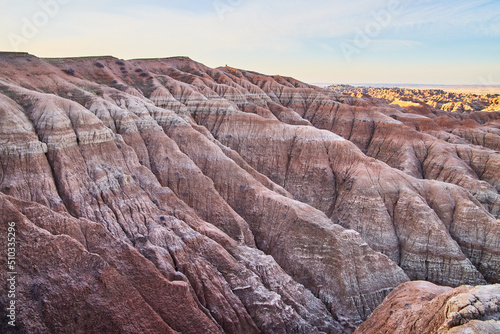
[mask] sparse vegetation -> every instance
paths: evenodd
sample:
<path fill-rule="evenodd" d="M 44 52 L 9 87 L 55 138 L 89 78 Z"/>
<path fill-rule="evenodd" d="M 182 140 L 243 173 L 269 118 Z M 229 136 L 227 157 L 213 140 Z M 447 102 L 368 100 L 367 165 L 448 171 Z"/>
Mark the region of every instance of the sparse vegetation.
<path fill-rule="evenodd" d="M 99 89 L 98 89 L 91 87 L 80 85 L 75 85 L 78 87 L 94 95 L 101 96 L 103 95 L 103 92 Z"/>
<path fill-rule="evenodd" d="M 74 76 L 75 76 L 75 70 L 71 68 L 67 69 L 62 69 L 63 72 L 69 75 Z"/>

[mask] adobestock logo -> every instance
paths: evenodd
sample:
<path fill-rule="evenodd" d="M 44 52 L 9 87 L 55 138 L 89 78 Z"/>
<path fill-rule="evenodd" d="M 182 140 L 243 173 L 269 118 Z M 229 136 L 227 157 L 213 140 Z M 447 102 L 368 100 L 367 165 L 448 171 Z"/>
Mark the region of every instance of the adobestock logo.
<path fill-rule="evenodd" d="M 478 77 L 479 83 L 483 86 L 500 86 L 500 75 L 498 78 L 491 73 L 487 76 L 480 76 Z"/>
<path fill-rule="evenodd" d="M 215 0 L 217 1 L 213 2 L 213 6 L 218 15 L 221 20 L 224 20 L 226 12 L 232 12 L 235 8 L 243 3 L 243 0 Z"/>
<path fill-rule="evenodd" d="M 348 63 L 351 63 L 354 55 L 360 54 L 362 50 L 368 47 L 371 43 L 373 39 L 380 35 L 383 29 L 387 28 L 391 23 L 395 15 L 399 14 L 401 5 L 400 0 L 391 0 L 386 9 L 371 13 L 373 20 L 369 21 L 365 24 L 364 29 L 357 27 L 354 30 L 356 33 L 353 40 L 345 41 L 340 44 L 340 47 L 344 56 Z"/>
<path fill-rule="evenodd" d="M 20 46 L 27 44 L 38 35 L 41 29 L 49 24 L 50 20 L 57 16 L 59 13 L 62 5 L 68 4 L 71 0 L 40 0 L 38 3 L 40 7 L 40 10 L 33 14 L 31 18 L 23 17 L 22 20 L 22 24 L 20 33 L 11 32 L 7 36 L 14 51 L 20 51 Z"/>

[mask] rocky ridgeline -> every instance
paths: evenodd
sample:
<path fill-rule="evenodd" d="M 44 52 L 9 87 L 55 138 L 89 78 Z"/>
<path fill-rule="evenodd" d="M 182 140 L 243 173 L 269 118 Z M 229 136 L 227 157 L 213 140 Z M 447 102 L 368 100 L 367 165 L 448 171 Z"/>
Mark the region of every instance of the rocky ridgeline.
<path fill-rule="evenodd" d="M 434 108 L 450 112 L 467 113 L 483 111 L 500 111 L 500 94 L 487 94 L 483 95 L 470 93 L 461 93 L 449 92 L 439 89 L 419 89 L 397 88 L 358 87 L 347 85 L 332 85 L 327 88 L 338 93 L 359 97 L 366 95 L 386 100 L 394 103 L 404 105 L 400 102 L 408 102 L 417 104 L 424 103 Z"/>
<path fill-rule="evenodd" d="M 0 229 L 5 236 L 9 222 L 16 222 L 18 246 L 18 331 L 31 333 L 351 333 L 371 315 L 393 289 L 413 279 L 454 287 L 500 283 L 500 154 L 500 113 L 457 114 L 440 111 L 425 105 L 404 108 L 367 96 L 353 96 L 311 86 L 287 77 L 265 75 L 226 67 L 213 69 L 186 58 L 122 60 L 111 57 L 40 59 L 27 54 L 0 53 Z M 473 313 L 460 322 L 451 322 L 447 330 L 476 320 L 479 327 L 492 325 Z M 8 332 L 9 326 L 3 316 L 0 331 Z M 0 285 L 0 296 L 6 296 L 6 285 Z M 6 257 L 0 257 L 0 266 L 5 267 Z M 7 239 L 1 238 L 0 244 L 3 250 Z M 7 300 L 0 298 L 3 311 Z"/>

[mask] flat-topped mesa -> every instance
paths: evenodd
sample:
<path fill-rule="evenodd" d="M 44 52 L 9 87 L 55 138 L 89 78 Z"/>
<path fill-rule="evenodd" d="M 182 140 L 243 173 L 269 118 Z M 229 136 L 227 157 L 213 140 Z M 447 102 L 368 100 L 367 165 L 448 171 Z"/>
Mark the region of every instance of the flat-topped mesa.
<path fill-rule="evenodd" d="M 288 77 L 272 76 L 226 67 L 213 69 L 185 57 L 126 60 L 110 57 L 96 57 L 40 59 L 27 54 L 0 54 L 0 220 L 4 229 L 8 221 L 17 221 L 24 251 L 19 261 L 25 270 L 21 287 L 24 303 L 45 304 L 32 308 L 35 315 L 19 314 L 19 324 L 33 332 L 44 332 L 58 318 L 56 331 L 110 332 L 254 333 L 350 333 L 374 311 L 394 288 L 412 278 L 453 286 L 500 282 L 500 225 L 495 217 L 500 211 L 500 160 L 497 149 L 500 132 L 499 113 L 453 114 L 424 105 L 403 107 L 364 95 L 354 97 L 309 85 Z M 98 317 L 94 328 L 72 318 L 104 312 L 106 316 Z M 61 258 L 55 263 L 48 254 L 55 251 Z M 131 291 L 128 304 L 120 291 Z M 141 325 L 131 323 L 142 317 L 148 320 Z M 56 307 L 77 300 L 67 308 Z M 75 280 L 70 271 L 78 267 Z M 86 302 L 97 298 L 94 306 Z"/>
<path fill-rule="evenodd" d="M 27 52 L 23 52 L 5 51 L 0 51 L 0 58 L 4 59 L 23 58 L 37 58 Z"/>

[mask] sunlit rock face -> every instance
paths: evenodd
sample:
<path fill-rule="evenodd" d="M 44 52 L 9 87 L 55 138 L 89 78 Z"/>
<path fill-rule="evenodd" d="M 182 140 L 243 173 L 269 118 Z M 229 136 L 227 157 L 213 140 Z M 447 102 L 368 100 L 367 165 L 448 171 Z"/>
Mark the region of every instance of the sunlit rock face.
<path fill-rule="evenodd" d="M 500 158 L 498 154 L 500 123 L 498 113 L 461 115 L 448 113 L 427 106 L 403 108 L 368 96 L 353 97 L 314 87 L 287 77 L 269 76 L 228 67 L 212 69 L 185 57 L 125 61 L 110 57 L 63 59 L 40 59 L 27 54 L 0 53 L 0 214 L 2 233 L 7 233 L 7 222 L 17 222 L 20 307 L 17 320 L 20 332 L 159 333 L 350 333 L 363 322 L 395 287 L 410 280 L 425 280 L 445 286 L 476 285 L 500 282 L 500 227 L 496 218 L 500 210 Z M 9 329 L 3 321 L 1 331 Z"/>
<path fill-rule="evenodd" d="M 413 89 L 409 88 L 383 87 L 357 87 L 349 85 L 332 85 L 327 88 L 338 93 L 354 96 L 359 96 L 368 95 L 372 97 L 386 100 L 400 106 L 418 106 L 421 104 L 425 104 L 435 108 L 450 112 L 459 113 L 467 113 L 482 111 L 491 112 L 500 111 L 500 92 L 497 86 L 455 86 L 443 87 L 443 89 L 434 89 L 422 87 Z M 442 90 L 446 89 L 450 91 Z"/>

